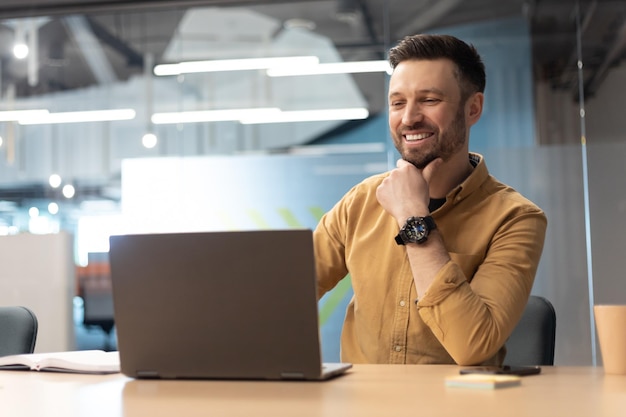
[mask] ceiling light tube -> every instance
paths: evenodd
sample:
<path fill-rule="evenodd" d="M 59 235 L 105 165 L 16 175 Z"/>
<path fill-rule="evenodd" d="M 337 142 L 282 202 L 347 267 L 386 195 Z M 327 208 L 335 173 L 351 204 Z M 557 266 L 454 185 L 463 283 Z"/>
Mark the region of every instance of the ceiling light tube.
<path fill-rule="evenodd" d="M 44 117 L 49 114 L 49 111 L 44 109 L 33 109 L 31 110 L 20 110 L 0 111 L 0 122 L 14 121 L 18 121 L 22 119 L 30 119 L 28 118 L 36 119 L 40 117 Z"/>
<path fill-rule="evenodd" d="M 245 108 L 241 109 L 213 110 L 158 113 L 153 114 L 151 118 L 152 123 L 157 124 L 172 124 L 185 123 L 208 122 L 231 121 L 238 121 L 247 118 L 258 118 L 263 119 L 280 113 L 280 109 L 276 108 Z"/>
<path fill-rule="evenodd" d="M 195 61 L 182 62 L 174 64 L 161 64 L 154 67 L 154 74 L 158 76 L 165 76 L 178 75 L 188 73 L 213 72 L 226 71 L 251 70 L 265 69 L 288 65 L 307 66 L 319 64 L 319 58 L 315 56 L 295 56 L 291 57 L 277 57 L 261 58 L 241 59 L 219 60 Z"/>
<path fill-rule="evenodd" d="M 239 121 L 243 124 L 285 123 L 290 122 L 326 121 L 335 120 L 357 120 L 366 119 L 369 115 L 369 111 L 365 108 L 345 108 L 341 109 L 306 110 L 298 111 L 284 111 L 264 117 L 253 117 L 243 118 Z"/>
<path fill-rule="evenodd" d="M 271 77 L 313 75 L 339 74 L 352 73 L 381 72 L 386 72 L 391 75 L 392 70 L 388 61 L 384 60 L 378 60 L 374 61 L 356 61 L 350 62 L 322 63 L 317 65 L 301 66 L 294 66 L 272 67 L 267 70 L 267 75 Z"/>
<path fill-rule="evenodd" d="M 135 118 L 136 112 L 132 109 L 112 109 L 110 110 L 76 111 L 68 112 L 48 113 L 48 114 L 36 117 L 22 118 L 18 119 L 18 124 L 23 125 L 54 124 L 69 123 L 93 122 L 131 120 Z"/>

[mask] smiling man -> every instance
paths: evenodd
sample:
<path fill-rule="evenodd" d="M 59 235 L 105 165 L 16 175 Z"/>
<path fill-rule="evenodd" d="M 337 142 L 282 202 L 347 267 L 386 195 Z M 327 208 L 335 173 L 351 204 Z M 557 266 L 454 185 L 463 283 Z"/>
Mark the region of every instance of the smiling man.
<path fill-rule="evenodd" d="M 350 273 L 354 295 L 348 306 L 341 338 L 341 360 L 354 363 L 456 363 L 460 365 L 503 364 L 506 352 L 505 343 L 522 314 L 530 293 L 543 248 L 547 220 L 542 210 L 513 189 L 490 176 L 483 156 L 469 152 L 469 131 L 482 115 L 486 80 L 484 64 L 474 47 L 454 37 L 445 35 L 415 35 L 404 39 L 390 51 L 389 60 L 393 70 L 389 85 L 389 125 L 394 144 L 401 156 L 394 170 L 368 178 L 351 189 L 320 221 L 314 233 L 319 298 Z"/>

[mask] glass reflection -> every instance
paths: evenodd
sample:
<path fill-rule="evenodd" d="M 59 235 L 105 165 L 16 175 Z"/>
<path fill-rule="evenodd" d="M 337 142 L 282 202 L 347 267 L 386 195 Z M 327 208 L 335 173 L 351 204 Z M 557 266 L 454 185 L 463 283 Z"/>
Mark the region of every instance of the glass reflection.
<path fill-rule="evenodd" d="M 186 203 L 204 228 L 302 224 L 315 225 L 316 214 L 328 209 L 335 196 L 370 173 L 387 169 L 396 157 L 388 138 L 386 115 L 386 71 L 311 74 L 316 64 L 306 64 L 306 74 L 272 77 L 267 68 L 188 73 L 166 76 L 154 75 L 156 67 L 184 62 L 257 59 L 310 56 L 325 64 L 384 61 L 388 48 L 404 35 L 419 32 L 450 32 L 475 44 L 487 59 L 487 108 L 471 139 L 471 149 L 487 155 L 492 173 L 538 203 L 548 214 L 549 226 L 546 246 L 533 292 L 547 296 L 556 307 L 560 320 L 556 364 L 587 364 L 595 361 L 595 344 L 589 306 L 594 303 L 623 303 L 626 292 L 621 276 L 626 213 L 623 116 L 626 1 L 522 1 L 477 0 L 440 2 L 367 0 L 356 2 L 251 2 L 243 7 L 226 1 L 203 6 L 97 10 L 33 16 L 29 11 L 0 21 L 0 125 L 0 228 L 3 234 L 29 231 L 28 208 L 37 207 L 43 219 L 54 202 L 54 219 L 38 221 L 37 229 L 78 231 L 79 220 L 86 216 L 121 219 L 126 209 L 150 219 L 149 198 L 165 194 L 160 209 L 174 205 L 166 190 L 187 193 L 175 203 Z M 221 173 L 207 168 L 196 168 L 213 176 L 188 183 L 174 181 L 188 176 L 180 160 L 218 157 Z M 134 112 L 123 119 L 77 123 L 80 113 L 70 114 L 69 123 L 51 123 L 50 115 L 126 109 Z M 150 169 L 154 178 L 131 176 L 140 186 L 133 194 L 124 189 L 124 166 L 139 166 L 147 159 L 170 164 L 167 169 Z M 296 219 L 260 203 L 265 195 L 287 201 L 305 191 L 307 206 L 292 210 Z M 221 210 L 234 189 L 247 204 L 253 195 L 260 206 Z M 162 123 L 156 115 L 181 114 L 211 116 L 203 121 Z M 202 219 L 203 204 L 209 205 L 226 220 Z M 330 111 L 332 117 L 313 121 L 295 121 L 304 115 Z M 251 159 L 265 171 L 239 176 Z M 20 43 L 29 48 L 22 60 L 13 55 L 13 45 Z M 74 187 L 73 199 L 65 198 L 61 190 L 68 183 Z M 359 111 L 360 116 L 339 116 L 346 109 Z M 276 115 L 283 117 L 281 122 L 267 123 Z M 63 180 L 48 183 L 53 173 Z M 214 188 L 226 196 L 208 194 Z M 255 187 L 259 176 L 264 188 Z M 102 229 L 93 232 L 101 239 Z"/>

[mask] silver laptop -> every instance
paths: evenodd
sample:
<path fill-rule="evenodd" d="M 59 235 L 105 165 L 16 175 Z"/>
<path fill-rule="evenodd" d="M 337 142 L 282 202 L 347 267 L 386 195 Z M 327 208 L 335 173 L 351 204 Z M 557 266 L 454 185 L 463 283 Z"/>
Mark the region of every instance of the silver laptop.
<path fill-rule="evenodd" d="M 346 363 L 323 364 L 321 359 L 312 230 L 276 230 L 119 235 L 110 237 L 110 259 L 116 331 L 122 373 L 134 378 L 188 379 L 213 379 L 324 380 L 343 373 L 352 366 Z"/>

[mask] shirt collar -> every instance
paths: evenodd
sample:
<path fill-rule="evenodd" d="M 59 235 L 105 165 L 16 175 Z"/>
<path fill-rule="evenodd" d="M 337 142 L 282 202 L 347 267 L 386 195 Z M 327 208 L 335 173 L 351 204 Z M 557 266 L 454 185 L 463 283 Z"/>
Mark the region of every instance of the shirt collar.
<path fill-rule="evenodd" d="M 470 175 L 460 184 L 448 193 L 446 197 L 446 201 L 455 204 L 470 195 L 482 185 L 484 181 L 488 178 L 489 174 L 486 164 L 482 155 L 477 153 L 469 153 L 469 159 L 473 166 L 474 164 L 474 169 Z"/>

